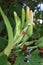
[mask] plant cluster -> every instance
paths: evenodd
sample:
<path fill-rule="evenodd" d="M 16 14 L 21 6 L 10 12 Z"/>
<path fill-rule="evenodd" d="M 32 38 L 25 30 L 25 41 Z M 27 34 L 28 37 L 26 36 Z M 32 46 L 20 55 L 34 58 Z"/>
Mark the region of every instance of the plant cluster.
<path fill-rule="evenodd" d="M 40 38 L 36 40 L 36 39 L 29 41 L 29 38 L 33 35 L 34 37 L 33 33 L 33 29 L 35 25 L 35 24 L 33 21 L 34 12 L 33 14 L 32 10 L 30 10 L 28 6 L 25 8 L 23 6 L 22 11 L 22 15 L 20 20 L 20 18 L 14 10 L 14 14 L 15 24 L 16 22 L 15 26 L 14 30 L 13 30 L 8 18 L 4 13 L 2 9 L 1 8 L 0 6 L 0 12 L 3 18 L 4 22 L 6 26 L 6 28 L 8 35 L 8 39 L 6 40 L 2 38 L 0 38 L 1 43 L 0 46 L 0 65 L 24 65 L 22 64 L 27 65 L 37 65 L 35 64 L 39 65 L 43 65 L 43 58 L 40 57 L 43 57 L 43 36 Z M 39 55 L 42 54 L 41 56 Z M 3 46 L 2 44 L 3 42 Z"/>

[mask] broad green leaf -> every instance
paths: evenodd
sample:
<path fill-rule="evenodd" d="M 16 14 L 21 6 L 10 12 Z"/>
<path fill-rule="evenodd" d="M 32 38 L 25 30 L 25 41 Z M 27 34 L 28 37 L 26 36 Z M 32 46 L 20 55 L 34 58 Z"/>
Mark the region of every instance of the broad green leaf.
<path fill-rule="evenodd" d="M 8 37 L 8 45 L 4 51 L 4 53 L 8 56 L 10 54 L 11 50 L 14 45 L 13 34 L 12 28 L 9 21 L 7 17 L 2 10 L 0 6 L 0 12 L 2 16 L 7 29 Z"/>

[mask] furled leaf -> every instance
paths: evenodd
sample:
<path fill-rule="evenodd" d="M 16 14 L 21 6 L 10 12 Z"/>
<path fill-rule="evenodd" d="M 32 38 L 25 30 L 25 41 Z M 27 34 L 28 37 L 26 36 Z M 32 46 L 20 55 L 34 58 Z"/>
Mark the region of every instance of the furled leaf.
<path fill-rule="evenodd" d="M 29 25 L 29 28 L 28 29 L 27 32 L 29 36 L 31 36 L 33 32 L 33 13 L 32 10 L 29 10 L 29 7 L 26 8 L 26 25 Z M 30 24 L 30 25 L 29 24 Z"/>
<path fill-rule="evenodd" d="M 22 24 L 21 22 L 22 26 L 21 24 L 22 30 L 24 28 L 25 24 L 25 10 L 26 9 L 22 8 Z"/>
<path fill-rule="evenodd" d="M 31 35 L 32 35 L 33 31 L 33 12 L 28 8 L 30 7 L 26 7 L 26 23 L 25 23 L 27 27 L 28 25 L 28 28 L 26 32 L 26 34 L 22 40 L 23 41 L 24 41 L 28 40 Z"/>
<path fill-rule="evenodd" d="M 24 34 L 28 27 L 27 25 L 21 32 L 18 37 L 15 41 L 15 44 L 18 43 L 16 44 L 20 43 L 25 34 Z"/>
<path fill-rule="evenodd" d="M 14 35 L 14 43 L 15 41 L 18 37 L 20 34 L 21 28 L 20 30 L 21 26 L 21 21 L 19 17 L 16 13 L 15 11 L 14 14 L 16 25 L 14 31 L 15 32 Z"/>
<path fill-rule="evenodd" d="M 2 10 L 0 6 L 0 12 L 2 16 L 7 29 L 8 35 L 8 45 L 4 51 L 5 54 L 8 55 L 9 55 L 14 44 L 13 35 L 12 27 L 11 26 L 9 21 L 7 17 Z"/>

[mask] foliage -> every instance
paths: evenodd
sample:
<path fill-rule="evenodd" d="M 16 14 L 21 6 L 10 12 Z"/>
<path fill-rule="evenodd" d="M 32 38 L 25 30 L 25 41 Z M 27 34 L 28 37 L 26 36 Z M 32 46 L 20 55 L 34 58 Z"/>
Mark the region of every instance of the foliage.
<path fill-rule="evenodd" d="M 33 1 L 29 1 L 28 3 L 28 0 L 26 1 L 27 0 L 22 1 L 24 0 L 20 1 L 17 1 L 17 0 L 15 2 L 14 4 L 11 4 L 10 2 L 11 6 L 8 4 L 7 3 L 5 8 L 5 6 L 2 7 L 2 2 L 4 1 L 0 1 L 1 5 L 0 10 L 1 15 L 0 15 L 2 23 L 0 21 L 0 35 L 2 31 L 5 27 L 4 26 L 5 24 L 6 28 L 7 31 L 5 32 L 7 32 L 5 36 L 4 37 L 0 36 L 0 65 L 12 65 L 10 64 L 15 65 L 24 65 L 22 64 L 27 65 L 37 65 L 35 64 L 39 65 L 43 65 L 43 58 L 41 58 L 40 53 L 40 52 L 39 48 L 43 48 L 43 29 L 42 31 L 43 27 L 43 24 L 40 24 L 39 21 L 37 25 L 37 23 L 38 18 L 39 18 L 41 17 L 38 17 L 37 19 L 37 13 L 38 15 L 39 16 L 41 15 L 36 12 L 35 15 L 34 14 L 32 11 L 33 9 L 33 11 L 36 9 L 34 9 L 37 5 L 39 1 L 39 0 L 38 1 L 36 0 L 34 2 L 34 4 L 31 4 L 35 7 L 30 6 L 31 3 L 33 3 Z M 24 3 L 29 4 L 29 8 L 27 5 L 24 9 L 24 5 L 23 8 L 21 4 L 18 5 L 19 2 L 22 3 L 26 2 Z M 2 10 L 1 7 L 4 8 L 7 10 L 5 11 L 4 9 Z M 14 19 L 13 16 L 12 11 L 13 13 L 14 11 Z M 33 19 L 35 18 L 35 20 L 33 23 Z M 4 21 L 4 22 L 3 24 L 2 17 Z M 42 53 L 43 55 L 43 51 L 42 49 Z M 17 4 L 15 5 L 14 6 L 15 3 Z M 11 58 L 10 59 L 10 60 L 7 59 Z M 13 3 L 13 2 L 15 1 L 11 2 Z M 8 7 L 9 5 L 9 9 Z M 30 10 L 31 8 L 32 10 Z M 7 12 L 8 12 L 7 14 L 6 12 Z M 6 14 L 5 16 L 5 12 Z M 32 17 L 34 16 L 34 18 Z M 9 16 L 9 20 L 8 18 Z M 15 56 L 16 54 L 16 58 Z M 10 61 L 11 59 L 11 63 Z M 4 10 L 4 13 L 3 11 Z"/>

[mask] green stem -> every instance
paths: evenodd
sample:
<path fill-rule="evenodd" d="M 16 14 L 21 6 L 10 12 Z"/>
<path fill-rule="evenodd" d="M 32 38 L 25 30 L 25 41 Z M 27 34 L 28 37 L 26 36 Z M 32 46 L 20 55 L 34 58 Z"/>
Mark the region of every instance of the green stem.
<path fill-rule="evenodd" d="M 37 46 L 31 46 L 33 47 L 29 47 L 26 49 L 31 49 L 32 48 L 33 49 L 39 47 Z"/>

